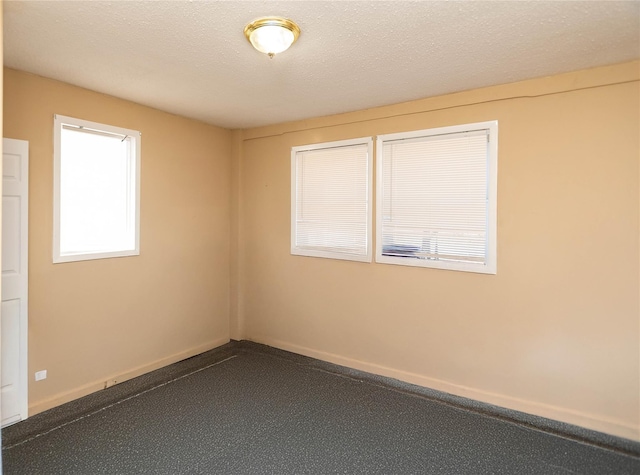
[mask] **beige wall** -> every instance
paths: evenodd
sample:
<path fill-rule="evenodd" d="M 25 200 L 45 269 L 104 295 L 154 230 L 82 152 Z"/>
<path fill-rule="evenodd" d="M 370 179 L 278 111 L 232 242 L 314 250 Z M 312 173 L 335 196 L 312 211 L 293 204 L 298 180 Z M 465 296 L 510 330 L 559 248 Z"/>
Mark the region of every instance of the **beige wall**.
<path fill-rule="evenodd" d="M 352 113 L 242 131 L 232 132 L 40 77 L 8 69 L 4 71 L 4 136 L 30 141 L 30 265 L 29 362 L 31 414 L 102 388 L 107 379 L 123 380 L 224 343 L 230 338 L 245 338 L 453 393 L 639 440 L 640 308 L 640 173 L 639 64 L 635 62 Z M 499 123 L 498 272 L 496 276 L 290 256 L 290 148 L 297 145 L 496 119 Z M 52 265 L 52 136 L 54 112 L 142 131 L 141 256 Z M 48 369 L 48 379 L 35 384 L 32 373 Z"/>
<path fill-rule="evenodd" d="M 242 161 L 234 169 L 237 179 L 238 245 L 233 331 L 259 342 L 457 394 L 639 440 L 639 259 L 639 64 L 635 62 L 341 115 L 243 131 L 240 145 Z M 290 147 L 305 144 L 490 120 L 499 120 L 498 197 L 498 271 L 496 276 L 439 270 L 290 256 Z"/>
<path fill-rule="evenodd" d="M 229 285 L 231 132 L 66 84 L 5 68 L 4 97 L 4 136 L 30 141 L 29 285 L 29 403 L 32 414 L 102 388 L 107 379 L 122 380 L 193 355 L 227 342 L 229 338 Z M 141 194 L 141 255 L 135 257 L 52 264 L 53 117 L 55 113 L 142 131 Z M 33 382 L 34 371 L 48 369 L 48 378 L 40 382 Z"/>

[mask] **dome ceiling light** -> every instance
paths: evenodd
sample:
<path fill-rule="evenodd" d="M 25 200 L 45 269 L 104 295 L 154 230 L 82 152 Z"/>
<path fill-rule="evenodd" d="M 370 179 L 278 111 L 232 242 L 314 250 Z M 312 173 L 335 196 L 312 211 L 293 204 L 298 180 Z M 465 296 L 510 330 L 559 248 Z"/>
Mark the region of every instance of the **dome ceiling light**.
<path fill-rule="evenodd" d="M 297 24 L 291 20 L 279 17 L 264 17 L 253 21 L 245 26 L 244 33 L 247 39 L 253 46 L 257 50 L 268 55 L 271 59 L 276 54 L 280 53 L 288 49 L 298 38 L 300 34 L 300 29 Z"/>

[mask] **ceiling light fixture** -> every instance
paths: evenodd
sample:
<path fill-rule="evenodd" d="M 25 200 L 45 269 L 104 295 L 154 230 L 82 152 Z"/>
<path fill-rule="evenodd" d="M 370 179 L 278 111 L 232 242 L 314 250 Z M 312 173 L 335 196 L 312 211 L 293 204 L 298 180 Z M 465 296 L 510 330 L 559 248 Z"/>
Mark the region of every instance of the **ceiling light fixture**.
<path fill-rule="evenodd" d="M 253 46 L 257 50 L 268 55 L 271 59 L 276 54 L 280 53 L 288 49 L 298 38 L 300 34 L 300 29 L 297 24 L 291 20 L 279 17 L 265 17 L 256 20 L 246 25 L 244 29 L 244 33 L 247 39 Z"/>

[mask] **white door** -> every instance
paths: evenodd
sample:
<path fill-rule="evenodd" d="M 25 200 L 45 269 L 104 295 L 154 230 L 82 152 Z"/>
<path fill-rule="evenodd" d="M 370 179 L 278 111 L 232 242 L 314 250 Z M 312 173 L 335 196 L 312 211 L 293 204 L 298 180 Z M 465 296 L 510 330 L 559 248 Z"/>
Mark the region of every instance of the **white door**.
<path fill-rule="evenodd" d="M 5 426 L 27 418 L 28 405 L 27 392 L 27 307 L 28 283 L 28 142 L 4 138 L 3 142 L 2 227 L 2 291 L 0 337 L 1 384 L 0 405 L 1 426 Z"/>

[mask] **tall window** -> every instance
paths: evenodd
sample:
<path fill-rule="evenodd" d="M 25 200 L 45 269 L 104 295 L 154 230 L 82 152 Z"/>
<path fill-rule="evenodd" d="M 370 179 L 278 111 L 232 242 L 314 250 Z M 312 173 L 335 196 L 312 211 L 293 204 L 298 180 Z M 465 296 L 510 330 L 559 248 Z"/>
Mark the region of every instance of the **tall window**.
<path fill-rule="evenodd" d="M 377 143 L 377 237 L 376 262 L 496 274 L 497 121 L 378 136 Z"/>
<path fill-rule="evenodd" d="M 140 132 L 57 115 L 54 119 L 54 236 L 53 263 L 82 260 L 139 255 L 139 194 L 140 172 Z"/>
<path fill-rule="evenodd" d="M 372 142 L 371 138 L 358 139 L 297 147 L 292 148 L 291 157 L 292 195 L 291 242 L 291 253 L 297 255 L 364 261 L 371 262 L 371 212 Z"/>

